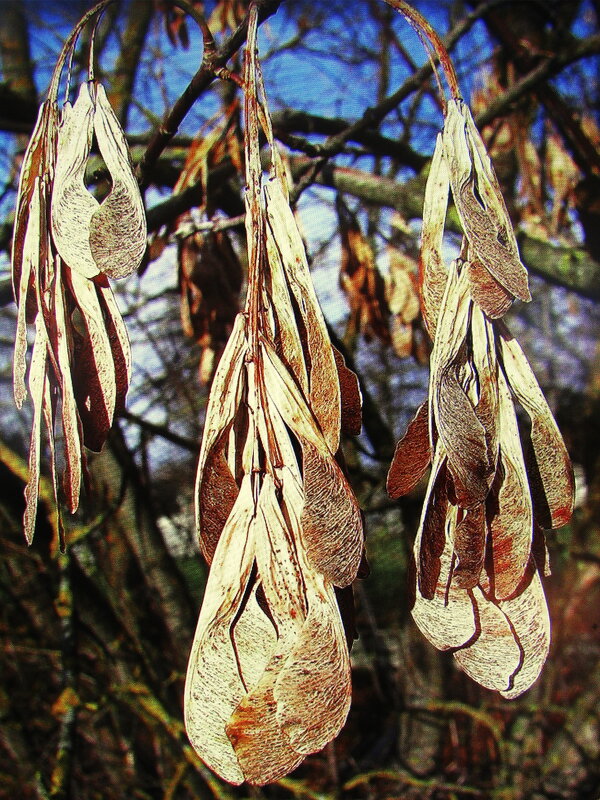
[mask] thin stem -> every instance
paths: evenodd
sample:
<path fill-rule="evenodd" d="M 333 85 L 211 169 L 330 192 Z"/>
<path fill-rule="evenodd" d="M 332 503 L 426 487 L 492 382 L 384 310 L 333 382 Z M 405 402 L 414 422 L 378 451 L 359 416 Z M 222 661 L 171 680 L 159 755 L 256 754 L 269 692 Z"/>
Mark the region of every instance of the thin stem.
<path fill-rule="evenodd" d="M 104 10 L 108 6 L 117 0 L 102 0 L 86 13 L 77 24 L 65 42 L 61 51 L 53 72 L 48 92 L 48 99 L 56 102 L 61 74 L 67 57 L 73 50 L 76 42 L 82 30 L 91 18 L 96 14 Z"/>
<path fill-rule="evenodd" d="M 246 177 L 248 197 L 249 232 L 250 255 L 248 273 L 248 293 L 247 306 L 249 318 L 250 338 L 250 351 L 254 357 L 258 351 L 258 322 L 260 295 L 260 276 L 262 231 L 260 207 L 260 191 L 262 171 L 259 148 L 259 123 L 256 69 L 256 46 L 258 14 L 256 4 L 252 3 L 249 14 L 248 35 L 244 58 L 244 71 L 245 93 L 244 103 L 245 123 L 245 145 Z"/>
<path fill-rule="evenodd" d="M 383 0 L 389 5 L 401 13 L 409 22 L 415 30 L 426 48 L 435 73 L 437 78 L 436 68 L 429 44 L 435 53 L 443 70 L 453 99 L 457 100 L 462 99 L 455 70 L 445 47 L 440 37 L 427 20 L 417 11 L 404 0 Z"/>

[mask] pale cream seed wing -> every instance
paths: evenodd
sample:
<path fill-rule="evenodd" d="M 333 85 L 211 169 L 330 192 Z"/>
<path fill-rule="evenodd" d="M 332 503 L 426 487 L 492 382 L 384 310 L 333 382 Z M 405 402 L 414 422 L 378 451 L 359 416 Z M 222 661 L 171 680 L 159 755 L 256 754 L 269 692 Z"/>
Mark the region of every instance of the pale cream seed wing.
<path fill-rule="evenodd" d="M 417 582 L 415 603 L 411 611 L 414 620 L 425 637 L 438 649 L 445 650 L 462 646 L 476 637 L 477 629 L 473 602 L 468 592 L 460 589 L 452 582 L 453 550 L 453 541 L 452 530 L 455 523 L 457 510 L 455 506 L 450 506 L 442 522 L 444 538 L 439 552 L 437 573 L 434 578 L 433 590 L 424 595 Z M 427 510 L 435 499 L 433 492 L 441 461 L 438 454 L 432 469 L 432 476 L 425 501 L 421 521 L 414 546 L 415 561 L 419 564 L 422 560 L 422 548 L 426 546 L 425 538 L 425 518 Z"/>
<path fill-rule="evenodd" d="M 513 677 L 509 688 L 500 692 L 506 699 L 514 699 L 528 689 L 538 678 L 548 655 L 551 636 L 551 625 L 545 596 L 538 570 L 533 566 L 531 580 L 523 591 L 519 591 L 515 596 L 500 603 L 500 607 L 507 617 L 518 640 L 523 653 L 522 663 Z"/>
<path fill-rule="evenodd" d="M 26 503 L 23 520 L 26 541 L 31 544 L 34 534 L 38 500 L 40 473 L 41 431 L 41 423 L 45 389 L 45 385 L 48 379 L 46 372 L 48 340 L 41 312 L 38 312 L 36 320 L 36 334 L 30 366 L 28 383 L 33 405 L 32 429 L 30 442 L 28 472 L 29 476 L 27 485 L 25 489 L 25 499 Z M 54 435 L 50 429 L 49 436 Z"/>
<path fill-rule="evenodd" d="M 513 402 L 504 375 L 499 373 L 499 400 L 500 468 L 496 476 L 488 508 L 488 518 L 493 568 L 494 594 L 496 598 L 503 599 L 512 595 L 522 581 L 530 558 L 533 533 L 533 511 L 529 486 Z"/>
<path fill-rule="evenodd" d="M 324 456 L 308 442 L 302 442 L 304 502 L 301 519 L 301 539 L 309 566 L 339 588 L 348 585 L 355 579 L 361 561 L 364 544 L 363 525 L 360 509 L 352 491 L 339 466 L 331 456 Z"/>
<path fill-rule="evenodd" d="M 57 145 L 57 156 L 51 206 L 51 227 L 54 244 L 63 261 L 73 270 L 90 279 L 98 274 L 100 269 L 93 257 L 89 241 L 89 234 L 92 217 L 99 207 L 99 203 L 85 186 L 85 171 L 92 143 L 94 106 L 87 81 L 81 85 L 78 96 L 73 107 L 68 103 L 63 107 Z"/>
<path fill-rule="evenodd" d="M 55 332 L 56 338 L 53 344 L 60 373 L 58 377 L 60 381 L 62 406 L 62 425 L 64 437 L 65 458 L 64 485 L 67 504 L 71 512 L 75 512 L 78 506 L 81 481 L 83 431 L 76 403 L 72 380 L 72 366 L 68 340 L 69 336 L 65 311 L 64 292 L 61 276 L 60 262 L 57 258 L 57 273 L 54 283 Z"/>
<path fill-rule="evenodd" d="M 443 258 L 443 240 L 450 188 L 448 167 L 445 157 L 442 135 L 439 133 L 426 184 L 424 199 L 420 257 L 421 263 L 421 289 L 423 318 L 431 338 L 435 338 L 436 326 L 448 275 L 448 271 Z"/>
<path fill-rule="evenodd" d="M 304 246 L 294 218 L 278 179 L 272 179 L 264 186 L 268 223 L 281 254 L 288 284 L 296 302 L 306 330 L 306 346 L 310 363 L 308 400 L 332 454 L 336 452 L 339 445 L 341 409 L 340 391 L 335 360 L 324 318 L 317 299 L 309 272 Z"/>
<path fill-rule="evenodd" d="M 574 503 L 574 479 L 572 465 L 561 435 L 549 407 L 526 357 L 517 341 L 510 334 L 506 328 L 502 328 L 499 339 L 502 364 L 510 387 L 532 421 L 531 438 L 535 463 L 535 472 L 539 477 L 534 486 L 536 506 L 535 511 L 543 527 L 557 528 L 567 523 L 571 517 Z M 532 477 L 530 469 L 530 481 Z"/>
<path fill-rule="evenodd" d="M 99 301 L 95 283 L 76 272 L 71 270 L 66 276 L 76 303 L 82 316 L 86 334 L 81 352 L 79 354 L 77 368 L 73 377 L 86 446 L 96 451 L 100 450 L 112 425 L 117 395 L 117 386 L 113 356 L 113 350 L 107 330 L 102 307 Z"/>
<path fill-rule="evenodd" d="M 346 721 L 351 701 L 351 684 L 350 661 L 343 628 L 332 587 L 319 576 L 313 573 L 307 583 L 308 615 L 296 643 L 275 683 L 274 696 L 277 703 L 277 720 L 294 749 L 303 754 L 307 754 L 319 751 L 337 735 Z"/>
<path fill-rule="evenodd" d="M 210 768 L 230 783 L 240 784 L 244 779 L 238 760 L 226 732 L 226 726 L 234 710 L 247 691 L 239 671 L 239 662 L 232 640 L 231 627 L 240 609 L 254 563 L 255 509 L 250 475 L 242 483 L 240 493 L 219 541 L 211 567 L 189 659 L 184 694 L 184 711 L 186 730 L 194 749 Z"/>
<path fill-rule="evenodd" d="M 454 657 L 459 666 L 474 680 L 482 686 L 500 692 L 505 692 L 509 690 L 514 675 L 521 666 L 523 657 L 521 648 L 506 614 L 495 604 L 486 597 L 480 587 L 476 587 L 471 591 L 477 610 L 477 623 L 479 634 L 473 643 L 455 652 Z"/>
<path fill-rule="evenodd" d="M 26 396 L 25 378 L 26 370 L 27 334 L 27 321 L 26 317 L 27 299 L 30 279 L 37 279 L 39 266 L 41 227 L 40 182 L 36 176 L 34 183 L 28 221 L 24 236 L 22 252 L 19 288 L 16 295 L 18 306 L 13 366 L 13 377 L 14 397 L 17 408 L 21 408 Z"/>
<path fill-rule="evenodd" d="M 94 129 L 100 151 L 110 173 L 112 184 L 111 191 L 91 218 L 89 230 L 89 243 L 94 260 L 99 270 L 112 278 L 126 277 L 138 268 L 146 250 L 147 232 L 145 212 L 139 188 L 132 169 L 127 143 L 122 129 L 101 84 L 96 84 L 96 102 L 94 118 Z"/>

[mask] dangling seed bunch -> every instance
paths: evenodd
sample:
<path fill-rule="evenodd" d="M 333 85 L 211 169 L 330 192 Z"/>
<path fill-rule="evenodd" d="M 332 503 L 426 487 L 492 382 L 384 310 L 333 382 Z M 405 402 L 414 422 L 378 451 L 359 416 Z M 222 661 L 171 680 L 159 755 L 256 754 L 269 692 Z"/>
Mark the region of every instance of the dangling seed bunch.
<path fill-rule="evenodd" d="M 396 498 L 412 490 L 431 464 L 429 483 L 414 549 L 416 579 L 413 616 L 420 629 L 438 649 L 452 649 L 457 663 L 476 681 L 508 698 L 517 697 L 536 680 L 547 656 L 550 640 L 550 622 L 540 574 L 548 570 L 543 529 L 563 526 L 572 514 L 574 487 L 571 464 L 554 419 L 521 348 L 500 319 L 515 300 L 530 301 L 526 269 L 520 261 L 516 239 L 491 162 L 466 104 L 460 98 L 453 69 L 442 44 L 424 20 L 401 0 L 385 0 L 405 14 L 434 45 L 454 96 L 446 103 L 444 129 L 438 137 L 425 193 L 421 256 L 423 317 L 434 342 L 430 368 L 429 396 L 398 445 L 388 476 L 388 492 Z M 441 252 L 450 189 L 464 230 L 461 254 L 447 267 Z M 515 410 L 516 399 L 531 419 L 531 448 L 524 455 Z"/>
<path fill-rule="evenodd" d="M 286 183 L 275 146 L 255 53 L 257 16 L 255 5 L 251 13 L 245 65 L 246 109 L 247 230 L 249 262 L 248 295 L 215 374 L 210 395 L 198 469 L 196 506 L 201 548 L 211 567 L 189 662 L 185 692 L 185 722 L 190 739 L 203 761 L 229 782 L 262 784 L 278 779 L 297 766 L 310 753 L 320 750 L 340 731 L 349 710 L 351 691 L 349 652 L 336 593 L 353 582 L 363 555 L 362 517 L 336 456 L 343 424 L 355 433 L 360 426 L 360 397 L 356 379 L 333 350 L 311 282 L 304 247 L 287 200 Z M 268 179 L 263 176 L 259 155 L 259 118 L 269 144 L 273 165 Z"/>
<path fill-rule="evenodd" d="M 57 99 L 60 77 L 67 57 L 72 59 L 79 32 L 113 0 L 104 0 L 83 17 L 63 48 L 24 159 L 19 184 L 12 258 L 12 276 L 18 316 L 14 363 L 14 395 L 19 409 L 26 398 L 27 323 L 35 324 L 35 337 L 29 366 L 28 385 L 34 406 L 24 524 L 26 539 L 31 542 L 35 526 L 40 470 L 42 417 L 48 433 L 54 489 L 58 500 L 56 433 L 62 429 L 65 468 L 63 486 L 67 506 L 72 513 L 78 508 L 82 473 L 85 469 L 85 447 L 100 451 L 110 428 L 115 412 L 124 402 L 130 377 L 130 351 L 127 333 L 107 279 L 127 276 L 138 267 L 146 246 L 145 214 L 122 129 L 106 97 L 104 87 L 93 78 L 93 37 L 88 81 L 83 84 L 73 105 L 67 100 L 59 110 Z M 85 171 L 94 138 L 110 175 L 112 189 L 100 203 L 84 184 Z"/>

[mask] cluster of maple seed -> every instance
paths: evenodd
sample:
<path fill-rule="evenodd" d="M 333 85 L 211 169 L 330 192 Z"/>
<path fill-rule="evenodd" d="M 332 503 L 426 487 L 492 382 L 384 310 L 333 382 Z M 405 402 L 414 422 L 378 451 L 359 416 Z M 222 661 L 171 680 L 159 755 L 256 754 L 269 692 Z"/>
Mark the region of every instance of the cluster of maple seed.
<path fill-rule="evenodd" d="M 256 50 L 257 9 L 251 5 L 245 63 L 245 109 L 246 227 L 249 267 L 246 305 L 237 316 L 212 382 L 196 479 L 196 515 L 201 549 L 211 568 L 190 656 L 184 696 L 186 729 L 199 757 L 228 782 L 263 784 L 280 778 L 334 738 L 344 724 L 350 705 L 352 623 L 340 615 L 365 556 L 362 516 L 345 474 L 339 439 L 360 432 L 361 400 L 357 379 L 331 344 L 311 281 L 304 246 L 289 204 L 285 174 L 273 137 Z M 399 443 L 387 478 L 392 498 L 413 490 L 431 463 L 428 488 L 415 546 L 414 620 L 435 647 L 453 650 L 457 663 L 477 681 L 511 699 L 536 680 L 549 650 L 550 624 L 539 572 L 546 569 L 543 529 L 567 522 L 573 506 L 573 475 L 562 439 L 523 352 L 499 319 L 516 299 L 530 300 L 526 271 L 519 259 L 514 233 L 487 153 L 465 103 L 456 95 L 446 103 L 444 128 L 437 141 L 425 195 L 421 260 L 423 319 L 433 341 L 429 396 Z M 84 83 L 75 104 L 57 111 L 55 78 L 24 160 L 15 223 L 13 278 L 19 311 L 15 356 L 15 397 L 20 407 L 25 396 L 26 322 L 35 322 L 36 336 L 28 373 L 34 411 L 25 532 L 32 539 L 39 475 L 41 418 L 48 428 L 53 474 L 55 470 L 54 433 L 60 408 L 65 454 L 65 492 L 70 510 L 77 508 L 84 445 L 98 450 L 126 393 L 130 364 L 128 339 L 106 278 L 126 276 L 140 264 L 146 240 L 143 208 L 122 132 L 99 83 Z M 100 204 L 85 187 L 84 173 L 94 135 L 111 177 L 112 190 Z M 441 250 L 450 191 L 465 231 L 460 256 L 447 265 Z M 515 398 L 531 418 L 530 447 L 524 456 L 515 410 Z M 265 176 L 258 153 L 261 127 L 271 152 L 271 170 Z"/>

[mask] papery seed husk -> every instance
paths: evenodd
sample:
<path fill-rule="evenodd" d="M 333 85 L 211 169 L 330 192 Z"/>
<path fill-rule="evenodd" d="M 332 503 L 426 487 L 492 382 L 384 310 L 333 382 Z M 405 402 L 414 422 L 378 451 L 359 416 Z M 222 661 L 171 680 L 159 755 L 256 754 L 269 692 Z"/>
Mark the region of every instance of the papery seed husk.
<path fill-rule="evenodd" d="M 277 321 L 277 329 L 272 331 L 273 341 L 277 342 L 279 354 L 294 376 L 305 395 L 308 396 L 309 390 L 308 374 L 301 340 L 282 261 L 282 256 L 270 225 L 265 225 L 265 231 L 266 235 L 265 244 L 269 264 L 269 268 L 264 289 L 269 295 L 269 304 Z"/>
<path fill-rule="evenodd" d="M 229 467 L 224 453 L 229 432 L 226 428 L 222 435 L 205 457 L 202 475 L 198 485 L 198 495 L 196 499 L 200 524 L 200 545 L 201 551 L 208 564 L 211 564 L 222 531 L 232 510 L 239 493 L 239 488 Z"/>
<path fill-rule="evenodd" d="M 84 181 L 86 167 L 92 143 L 94 106 L 87 82 L 83 83 L 73 107 L 68 103 L 63 107 L 57 145 L 57 157 L 51 207 L 51 221 L 53 242 L 63 261 L 74 271 L 87 278 L 93 278 L 100 270 L 92 254 L 89 242 L 89 232 L 92 217 L 99 207 L 99 203 L 88 190 Z"/>
<path fill-rule="evenodd" d="M 36 336 L 33 348 L 29 374 L 29 388 L 33 405 L 33 413 L 28 466 L 28 481 L 25 491 L 25 508 L 23 520 L 24 533 L 27 543 L 31 544 L 34 535 L 39 491 L 40 468 L 41 432 L 41 422 L 44 399 L 45 386 L 48 379 L 46 371 L 47 350 L 48 346 L 45 328 L 41 313 L 39 313 L 36 322 Z M 48 436 L 53 437 L 53 432 L 50 428 Z"/>
<path fill-rule="evenodd" d="M 18 305 L 22 302 L 19 291 L 21 280 L 22 259 L 24 252 L 24 242 L 31 214 L 33 193 L 45 189 L 49 183 L 41 177 L 44 175 L 49 176 L 53 174 L 55 158 L 55 139 L 58 128 L 58 111 L 55 104 L 47 100 L 40 107 L 36 124 L 24 155 L 19 179 L 11 260 L 12 276 L 14 295 Z M 40 179 L 36 189 L 36 181 Z"/>
<path fill-rule="evenodd" d="M 65 458 L 64 485 L 67 504 L 72 514 L 77 510 L 81 483 L 83 431 L 76 404 L 72 381 L 72 365 L 68 341 L 69 335 L 65 311 L 65 301 L 61 265 L 57 264 L 54 289 L 55 329 L 56 342 L 55 347 L 56 357 L 60 373 L 58 377 L 60 383 L 62 406 L 62 425 L 64 437 Z"/>
<path fill-rule="evenodd" d="M 523 652 L 522 663 L 513 677 L 509 688 L 500 693 L 507 699 L 514 699 L 528 689 L 537 679 L 546 660 L 549 651 L 551 634 L 550 620 L 546 601 L 539 573 L 532 561 L 531 565 L 532 571 L 530 582 L 522 591 L 517 592 L 515 596 L 500 603 L 500 607 L 507 616 Z"/>
<path fill-rule="evenodd" d="M 512 678 L 522 664 L 523 654 L 506 614 L 495 604 L 487 598 L 479 587 L 472 589 L 472 596 L 476 605 L 477 624 L 479 629 L 479 634 L 473 643 L 454 652 L 454 658 L 463 670 L 475 681 L 487 688 L 505 693 L 511 685 Z"/>
<path fill-rule="evenodd" d="M 26 318 L 27 296 L 31 280 L 37 277 L 39 269 L 39 249 L 41 230 L 40 182 L 36 176 L 34 183 L 29 214 L 29 218 L 22 245 L 22 251 L 21 268 L 18 292 L 16 296 L 18 307 L 13 366 L 13 379 L 14 395 L 16 406 L 20 409 L 26 397 L 26 389 L 25 384 L 27 341 Z"/>
<path fill-rule="evenodd" d="M 276 719 L 295 750 L 303 754 L 308 754 L 320 750 L 339 733 L 346 720 L 350 708 L 351 694 L 350 662 L 344 634 L 332 587 L 316 575 L 307 585 L 308 614 L 301 632 L 276 681 L 273 694 L 277 704 Z"/>
<path fill-rule="evenodd" d="M 450 181 L 447 163 L 445 159 L 442 135 L 439 133 L 437 140 L 425 189 L 420 257 L 421 267 L 421 289 L 423 318 L 431 339 L 435 338 L 437 320 L 441 306 L 448 275 L 448 271 L 443 258 L 443 238 L 450 187 Z"/>
<path fill-rule="evenodd" d="M 101 306 L 111 347 L 116 388 L 115 412 L 124 408 L 125 400 L 131 378 L 131 352 L 128 334 L 113 293 L 105 276 L 99 276 L 95 282 L 96 289 Z"/>
<path fill-rule="evenodd" d="M 418 591 L 425 599 L 433 599 L 439 584 L 440 568 L 440 558 L 446 546 L 446 521 L 448 510 L 447 479 L 447 461 L 439 449 L 433 465 L 420 523 L 418 536 L 415 542 L 415 556 L 417 567 Z"/>
<path fill-rule="evenodd" d="M 245 779 L 231 743 L 225 732 L 226 724 L 247 690 L 240 675 L 238 661 L 231 637 L 231 627 L 239 612 L 254 563 L 255 511 L 251 480 L 248 475 L 242 483 L 240 492 L 215 551 L 189 659 L 184 694 L 184 714 L 187 734 L 196 751 L 209 767 L 231 783 L 239 784 Z"/>
<path fill-rule="evenodd" d="M 102 448 L 112 424 L 117 397 L 117 388 L 112 346 L 107 331 L 103 312 L 94 283 L 75 271 L 66 271 L 67 281 L 83 319 L 86 333 L 80 341 L 77 353 L 77 370 L 73 370 L 73 383 L 84 433 L 84 442 L 88 448 L 97 452 Z"/>
<path fill-rule="evenodd" d="M 95 102 L 94 129 L 100 152 L 111 175 L 112 189 L 92 216 L 89 227 L 89 246 L 98 269 L 113 279 L 126 277 L 139 267 L 146 249 L 147 235 L 145 211 L 137 182 L 133 173 L 127 143 L 119 122 L 106 97 L 104 86 L 95 83 Z"/>
<path fill-rule="evenodd" d="M 341 399 L 341 428 L 343 433 L 350 437 L 359 435 L 362 428 L 362 395 L 357 374 L 346 366 L 344 357 L 336 347 L 332 346 L 337 369 Z"/>
<path fill-rule="evenodd" d="M 438 559 L 438 568 L 434 586 L 426 598 L 417 583 L 415 602 L 411 612 L 416 624 L 429 641 L 441 651 L 462 646 L 473 639 L 477 632 L 473 601 L 469 593 L 458 588 L 452 581 L 453 549 L 453 538 L 452 533 L 456 518 L 457 511 L 456 507 L 450 507 L 448 511 L 449 516 L 448 525 L 444 519 L 444 537 Z M 421 563 L 421 553 L 425 531 L 421 522 L 414 546 L 415 561 Z M 426 504 L 431 502 L 433 484 L 430 484 Z M 437 462 L 434 467 L 437 473 Z"/>
<path fill-rule="evenodd" d="M 281 253 L 288 284 L 298 306 L 306 328 L 308 359 L 310 360 L 308 400 L 331 452 L 335 454 L 339 445 L 341 404 L 336 364 L 325 323 L 310 276 L 304 246 L 295 221 L 278 180 L 272 179 L 264 185 L 268 223 L 272 229 L 274 238 Z"/>
<path fill-rule="evenodd" d="M 470 259 L 479 261 L 503 287 L 525 302 L 531 299 L 528 286 L 527 272 L 520 261 L 515 237 L 491 162 L 472 119 L 469 109 L 463 101 L 449 100 L 443 133 L 445 154 L 448 161 L 451 186 L 456 205 L 465 233 L 470 245 Z"/>
<path fill-rule="evenodd" d="M 241 677 L 245 686 L 251 688 L 257 685 L 274 653 L 277 645 L 277 631 L 272 622 L 259 603 L 257 597 L 257 591 L 262 585 L 256 582 L 243 606 L 241 614 L 236 618 L 232 630 L 232 634 Z"/>
<path fill-rule="evenodd" d="M 280 644 L 280 649 L 271 659 L 259 683 L 251 692 L 244 696 L 232 715 L 226 727 L 227 736 L 232 743 L 245 780 L 253 785 L 262 785 L 273 782 L 287 774 L 302 762 L 305 756 L 291 747 L 289 739 L 281 728 L 276 716 L 277 704 L 273 694 L 276 679 L 283 667 L 285 658 L 285 649 Z"/>
<path fill-rule="evenodd" d="M 473 300 L 489 318 L 494 319 L 502 317 L 509 309 L 513 302 L 513 295 L 502 286 L 479 261 L 474 261 L 467 262 L 466 267 L 468 273 L 471 295 Z"/>
<path fill-rule="evenodd" d="M 453 582 L 459 589 L 472 589 L 478 584 L 483 566 L 485 553 L 486 527 L 485 506 L 481 504 L 468 510 L 456 525 L 454 535 L 454 552 L 459 561 L 453 571 Z"/>
<path fill-rule="evenodd" d="M 363 546 L 363 527 L 361 513 L 353 493 L 338 465 L 332 457 L 323 457 L 310 443 L 303 443 L 304 506 L 301 519 L 302 541 L 309 565 L 327 580 L 339 587 L 347 585 L 355 579 L 362 556 Z"/>
<path fill-rule="evenodd" d="M 499 374 L 500 465 L 488 504 L 488 518 L 493 566 L 494 593 L 497 598 L 504 599 L 513 593 L 523 578 L 530 557 L 533 531 L 533 509 L 514 408 L 504 376 Z"/>
<path fill-rule="evenodd" d="M 507 329 L 502 327 L 500 339 L 500 351 L 502 362 L 509 385 L 532 422 L 531 439 L 535 460 L 537 478 L 536 485 L 545 499 L 545 503 L 538 503 L 536 509 L 540 523 L 545 527 L 557 528 L 567 523 L 572 515 L 574 500 L 574 479 L 572 465 L 559 430 L 525 355 L 516 340 L 512 337 Z"/>

